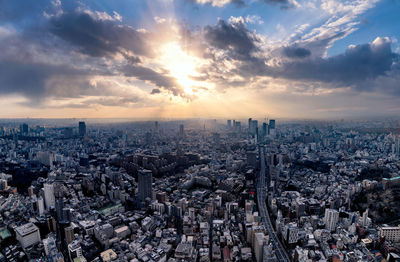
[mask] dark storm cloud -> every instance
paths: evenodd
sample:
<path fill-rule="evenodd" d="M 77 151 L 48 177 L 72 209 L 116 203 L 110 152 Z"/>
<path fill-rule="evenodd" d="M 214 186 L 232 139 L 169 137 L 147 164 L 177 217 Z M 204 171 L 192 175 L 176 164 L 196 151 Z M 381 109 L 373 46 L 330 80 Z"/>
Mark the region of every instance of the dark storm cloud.
<path fill-rule="evenodd" d="M 386 39 L 378 39 L 370 44 L 365 44 L 349 47 L 344 54 L 337 55 L 326 59 L 322 58 L 316 58 L 299 61 L 289 62 L 278 68 L 271 68 L 269 73 L 276 76 L 293 79 L 306 79 L 318 81 L 329 82 L 351 85 L 356 85 L 359 81 L 363 81 L 367 79 L 373 79 L 379 76 L 385 75 L 385 73 L 391 70 L 394 62 L 398 61 L 399 55 L 391 51 L 390 41 Z"/>
<path fill-rule="evenodd" d="M 288 57 L 291 58 L 303 58 L 307 57 L 311 55 L 311 51 L 305 48 L 294 46 L 288 46 L 290 47 L 285 47 L 283 50 L 283 54 Z"/>
<path fill-rule="evenodd" d="M 62 90 L 57 90 L 57 87 L 51 86 L 51 88 L 48 84 L 50 80 L 59 77 L 64 77 L 76 79 L 85 78 L 84 74 L 89 73 L 81 70 L 77 70 L 65 65 L 53 65 L 41 63 L 16 61 L 5 59 L 0 61 L 0 94 L 19 94 L 37 102 L 45 98 L 49 95 L 58 93 L 60 94 L 71 95 L 70 90 L 66 89 L 62 91 L 63 87 L 58 87 Z"/>
<path fill-rule="evenodd" d="M 73 45 L 77 47 L 80 52 L 97 57 L 101 57 L 113 55 L 119 52 L 130 51 L 139 56 L 150 56 L 151 52 L 147 47 L 145 34 L 137 31 L 131 27 L 117 24 L 115 22 L 107 20 L 97 20 L 88 14 L 81 12 L 69 12 L 52 18 L 50 22 L 50 32 Z"/>
<path fill-rule="evenodd" d="M 138 79 L 143 81 L 147 81 L 153 84 L 158 87 L 171 91 L 174 95 L 178 95 L 182 94 L 182 90 L 180 89 L 176 79 L 167 75 L 157 72 L 152 69 L 143 66 L 127 65 L 122 70 L 125 76 L 130 77 L 134 77 Z"/>
<path fill-rule="evenodd" d="M 245 27 L 244 23 L 239 22 L 233 23 L 228 23 L 223 20 L 219 20 L 217 26 L 205 26 L 205 38 L 208 43 L 213 47 L 219 49 L 224 50 L 229 52 L 231 58 L 239 60 L 246 60 L 251 59 L 253 51 L 254 52 L 260 51 L 259 50 L 256 43 L 260 41 L 255 34 L 251 32 Z"/>
<path fill-rule="evenodd" d="M 151 94 L 158 94 L 162 92 L 158 89 L 156 88 L 155 88 L 156 89 L 152 89 Z"/>

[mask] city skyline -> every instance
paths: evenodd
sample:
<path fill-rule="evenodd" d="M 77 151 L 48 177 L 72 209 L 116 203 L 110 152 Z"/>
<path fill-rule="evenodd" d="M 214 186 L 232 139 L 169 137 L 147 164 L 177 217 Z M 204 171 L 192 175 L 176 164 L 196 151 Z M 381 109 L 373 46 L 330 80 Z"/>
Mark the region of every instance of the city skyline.
<path fill-rule="evenodd" d="M 328 118 L 352 118 L 372 116 L 395 116 L 400 112 L 399 85 L 400 76 L 399 55 L 400 19 L 396 16 L 400 11 L 400 0 L 369 0 L 349 1 L 327 0 L 316 1 L 276 0 L 220 0 L 86 1 L 44 0 L 27 2 L 6 0 L 0 3 L 0 118 L 137 118 L 141 119 L 228 118 L 245 118 L 249 115 L 256 117 L 319 119 Z"/>

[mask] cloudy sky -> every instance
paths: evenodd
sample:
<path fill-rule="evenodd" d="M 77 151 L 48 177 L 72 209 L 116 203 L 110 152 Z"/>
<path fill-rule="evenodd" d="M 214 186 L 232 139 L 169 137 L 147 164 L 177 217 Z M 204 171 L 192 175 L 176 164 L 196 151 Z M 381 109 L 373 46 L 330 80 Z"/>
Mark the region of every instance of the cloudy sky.
<path fill-rule="evenodd" d="M 232 118 L 265 116 L 298 118 L 352 117 L 374 115 L 400 115 L 400 0 L 128 0 L 0 0 L 0 117 L 107 117 L 172 118 L 195 117 Z"/>

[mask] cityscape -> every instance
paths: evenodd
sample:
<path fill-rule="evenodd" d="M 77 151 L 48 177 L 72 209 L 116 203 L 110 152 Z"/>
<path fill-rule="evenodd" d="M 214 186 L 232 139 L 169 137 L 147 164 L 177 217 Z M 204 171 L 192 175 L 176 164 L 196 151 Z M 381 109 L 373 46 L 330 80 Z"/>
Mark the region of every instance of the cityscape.
<path fill-rule="evenodd" d="M 42 120 L 43 125 L 28 124 L 19 120 L 4 123 L 0 129 L 0 205 L 1 209 L 0 232 L 0 261 L 248 261 L 398 261 L 400 244 L 400 164 L 400 137 L 394 133 L 398 131 L 399 120 L 383 127 L 387 121 L 336 121 L 280 122 L 273 119 L 249 120 L 199 120 L 127 122 L 109 124 L 68 120 Z"/>
<path fill-rule="evenodd" d="M 395 262 L 400 262 L 400 0 L 0 0 L 0 262 Z"/>

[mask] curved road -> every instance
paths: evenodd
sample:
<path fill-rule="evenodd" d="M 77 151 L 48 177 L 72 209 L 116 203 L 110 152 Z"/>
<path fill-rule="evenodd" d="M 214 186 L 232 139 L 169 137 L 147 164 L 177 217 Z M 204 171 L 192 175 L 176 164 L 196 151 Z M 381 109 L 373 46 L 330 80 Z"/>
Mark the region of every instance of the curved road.
<path fill-rule="evenodd" d="M 265 201 L 266 201 L 267 187 L 265 181 L 265 177 L 266 169 L 264 153 L 264 146 L 259 146 L 260 171 L 257 180 L 257 203 L 263 225 L 264 225 L 269 236 L 273 247 L 278 260 L 278 261 L 287 262 L 291 261 L 285 249 L 280 241 L 277 236 L 272 225 L 268 212 Z"/>

